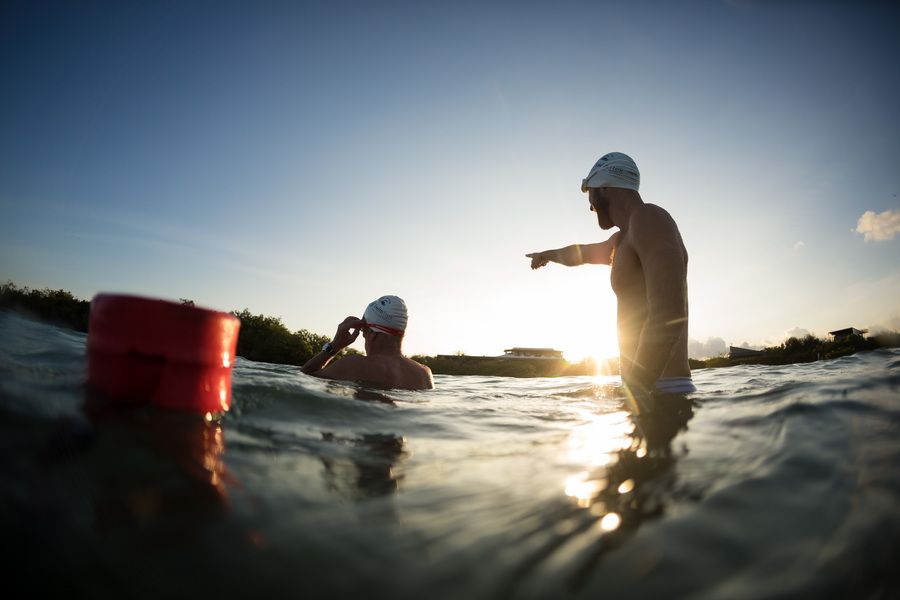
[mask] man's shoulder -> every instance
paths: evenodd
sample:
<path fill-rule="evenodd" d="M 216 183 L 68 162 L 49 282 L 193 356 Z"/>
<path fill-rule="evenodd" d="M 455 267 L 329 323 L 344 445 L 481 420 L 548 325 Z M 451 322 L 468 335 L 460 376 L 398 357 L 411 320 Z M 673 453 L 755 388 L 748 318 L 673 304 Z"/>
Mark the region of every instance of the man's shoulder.
<path fill-rule="evenodd" d="M 631 225 L 628 237 L 631 245 L 639 255 L 661 251 L 667 252 L 684 252 L 682 239 L 677 225 L 668 212 L 658 206 L 650 204 L 646 204 L 632 215 Z"/>
<path fill-rule="evenodd" d="M 411 373 L 420 374 L 426 376 L 431 377 L 432 373 L 429 367 L 409 357 L 405 356 L 403 358 L 403 367 L 406 372 Z"/>
<path fill-rule="evenodd" d="M 434 387 L 433 380 L 433 373 L 429 367 L 412 359 L 408 358 L 411 369 L 415 374 L 414 376 L 418 381 L 416 385 L 416 389 L 431 389 Z"/>
<path fill-rule="evenodd" d="M 432 370 L 428 366 L 418 362 L 419 361 L 413 361 L 420 371 L 430 377 L 432 376 Z"/>
<path fill-rule="evenodd" d="M 321 372 L 323 376 L 336 379 L 355 379 L 365 374 L 370 365 L 371 360 L 364 355 L 348 354 L 333 362 L 326 367 Z"/>
<path fill-rule="evenodd" d="M 369 357 L 363 354 L 346 354 L 339 359 L 332 363 L 334 365 L 343 364 L 348 366 L 365 364 L 370 361 Z"/>
<path fill-rule="evenodd" d="M 668 232 L 678 232 L 677 225 L 668 211 L 654 204 L 644 204 L 634 211 L 630 220 L 630 228 L 633 235 L 641 236 L 649 234 L 656 235 Z"/>
<path fill-rule="evenodd" d="M 656 219 L 673 220 L 669 212 L 660 206 L 650 203 L 643 203 L 634 213 L 634 218 L 645 220 L 654 220 Z"/>

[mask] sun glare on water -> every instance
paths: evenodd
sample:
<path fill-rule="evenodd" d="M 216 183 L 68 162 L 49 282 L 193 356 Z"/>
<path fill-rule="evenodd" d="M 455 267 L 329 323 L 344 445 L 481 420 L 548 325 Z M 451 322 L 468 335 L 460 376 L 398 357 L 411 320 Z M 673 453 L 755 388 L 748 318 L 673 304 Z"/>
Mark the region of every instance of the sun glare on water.
<path fill-rule="evenodd" d="M 590 509 L 592 514 L 598 518 L 598 525 L 602 531 L 607 532 L 617 529 L 622 521 L 620 515 L 614 512 L 610 512 L 603 502 L 597 501 L 609 484 L 603 469 L 607 465 L 613 460 L 617 452 L 631 445 L 632 425 L 626 412 L 620 411 L 599 415 L 584 411 L 585 423 L 573 430 L 565 450 L 565 458 L 571 465 L 578 465 L 580 469 L 566 478 L 563 485 L 565 495 L 573 499 L 580 508 Z M 616 490 L 618 494 L 626 494 L 634 490 L 634 481 L 630 479 L 617 486 Z"/>

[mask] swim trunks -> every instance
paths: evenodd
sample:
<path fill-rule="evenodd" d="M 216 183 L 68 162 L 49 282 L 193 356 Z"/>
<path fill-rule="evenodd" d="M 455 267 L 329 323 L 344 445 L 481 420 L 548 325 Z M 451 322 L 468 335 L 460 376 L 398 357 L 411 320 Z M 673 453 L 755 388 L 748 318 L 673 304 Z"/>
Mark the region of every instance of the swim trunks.
<path fill-rule="evenodd" d="M 669 377 L 658 379 L 656 383 L 656 391 L 664 393 L 679 394 L 684 394 L 697 391 L 696 387 L 693 383 L 691 377 Z"/>

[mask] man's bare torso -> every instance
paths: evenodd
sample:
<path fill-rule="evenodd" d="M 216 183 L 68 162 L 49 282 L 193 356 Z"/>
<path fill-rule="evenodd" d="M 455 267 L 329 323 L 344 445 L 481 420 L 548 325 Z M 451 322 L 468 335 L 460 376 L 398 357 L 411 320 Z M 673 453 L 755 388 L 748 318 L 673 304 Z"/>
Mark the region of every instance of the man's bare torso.
<path fill-rule="evenodd" d="M 649 318 L 649 304 L 644 269 L 639 256 L 635 249 L 631 228 L 622 232 L 613 251 L 611 266 L 611 286 L 617 297 L 617 316 L 618 334 L 623 378 L 628 378 L 631 365 L 637 354 L 642 332 Z M 688 324 L 686 319 L 680 326 L 680 335 L 664 368 L 661 377 L 690 377 L 687 353 Z M 672 226 L 652 233 L 663 236 L 674 236 L 672 247 L 679 249 L 686 271 L 687 253 L 676 225 L 669 216 Z M 647 205 L 642 209 L 663 210 L 651 205 Z"/>

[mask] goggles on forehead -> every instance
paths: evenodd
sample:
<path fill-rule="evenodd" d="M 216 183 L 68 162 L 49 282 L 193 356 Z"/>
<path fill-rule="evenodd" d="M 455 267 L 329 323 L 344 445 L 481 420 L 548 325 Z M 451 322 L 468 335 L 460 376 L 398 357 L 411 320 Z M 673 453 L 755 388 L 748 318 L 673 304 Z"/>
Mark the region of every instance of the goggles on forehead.
<path fill-rule="evenodd" d="M 588 177 L 582 180 L 581 189 L 582 193 L 588 192 L 589 189 L 588 184 L 590 179 L 594 176 L 596 172 L 591 172 Z"/>

